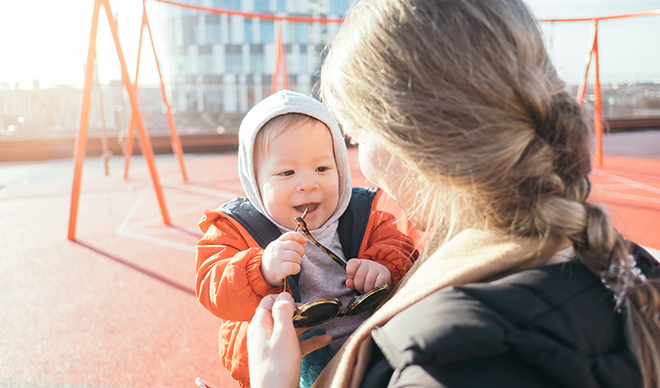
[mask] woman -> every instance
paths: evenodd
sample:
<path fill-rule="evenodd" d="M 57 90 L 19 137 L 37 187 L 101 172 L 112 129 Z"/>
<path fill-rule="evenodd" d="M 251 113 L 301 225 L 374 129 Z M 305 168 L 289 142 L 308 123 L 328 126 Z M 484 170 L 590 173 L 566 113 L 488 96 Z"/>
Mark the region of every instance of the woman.
<path fill-rule="evenodd" d="M 385 189 L 404 209 L 417 228 L 427 231 L 431 237 L 424 253 L 388 301 L 360 327 L 319 377 L 315 386 L 559 387 L 660 387 L 660 298 L 657 263 L 640 248 L 621 239 L 601 207 L 586 202 L 589 192 L 589 145 L 591 132 L 576 102 L 567 94 L 547 55 L 536 22 L 520 0 L 361 0 L 348 15 L 322 68 L 321 97 L 360 146 L 360 164 L 365 176 Z M 290 319 L 294 307 L 286 295 L 264 300 L 251 323 L 248 343 L 253 386 L 297 386 L 300 354 L 321 345 L 322 340 L 298 344 Z"/>

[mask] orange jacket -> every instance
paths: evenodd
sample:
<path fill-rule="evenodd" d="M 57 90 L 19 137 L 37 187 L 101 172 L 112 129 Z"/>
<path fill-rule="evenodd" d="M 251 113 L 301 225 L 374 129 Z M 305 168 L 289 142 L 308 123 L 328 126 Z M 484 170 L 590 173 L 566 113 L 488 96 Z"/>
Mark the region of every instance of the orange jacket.
<path fill-rule="evenodd" d="M 198 227 L 206 234 L 197 244 L 196 273 L 196 295 L 201 304 L 215 315 L 223 320 L 219 335 L 220 355 L 223 363 L 233 377 L 244 387 L 249 386 L 249 375 L 246 340 L 247 326 L 262 298 L 267 295 L 281 292 L 281 288 L 268 286 L 260 271 L 260 267 L 263 250 L 249 233 L 236 220 L 217 210 L 207 210 Z M 390 271 L 393 283 L 397 284 L 409 269 L 418 256 L 413 240 L 398 230 L 395 225 L 394 215 L 376 209 L 377 202 L 381 193 L 380 189 L 373 201 L 366 231 L 357 258 L 373 260 L 387 267 Z"/>

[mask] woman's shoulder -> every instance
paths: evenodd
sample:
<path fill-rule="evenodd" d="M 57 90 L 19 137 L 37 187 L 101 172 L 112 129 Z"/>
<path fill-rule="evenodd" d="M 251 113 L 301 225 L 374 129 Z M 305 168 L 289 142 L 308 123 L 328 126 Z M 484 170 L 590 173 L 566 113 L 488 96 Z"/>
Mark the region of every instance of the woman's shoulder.
<path fill-rule="evenodd" d="M 606 374 L 605 370 L 616 370 L 620 375 L 635 379 L 639 372 L 623 337 L 623 318 L 615 311 L 611 293 L 605 289 L 599 279 L 577 261 L 531 269 L 490 282 L 451 287 L 434 293 L 400 313 L 383 326 L 375 330 L 372 336 L 393 369 L 402 369 L 414 364 L 451 365 L 500 357 L 513 357 L 528 367 L 536 367 L 551 374 L 554 367 L 564 371 L 563 375 L 593 381 L 592 367 L 600 362 L 604 363 L 599 374 Z"/>
<path fill-rule="evenodd" d="M 436 292 L 416 303 L 394 317 L 387 325 L 389 331 L 403 333 L 411 330 L 403 330 L 411 319 L 417 322 L 415 326 L 417 332 L 425 332 L 428 325 L 430 339 L 442 341 L 443 346 L 449 345 L 453 342 L 459 342 L 456 346 L 464 346 L 470 342 L 478 342 L 482 347 L 486 339 L 496 344 L 504 343 L 506 333 L 519 328 L 528 328 L 549 318 L 554 314 L 564 315 L 570 320 L 579 320 L 584 314 L 572 314 L 573 309 L 579 306 L 588 310 L 577 310 L 584 312 L 597 310 L 611 318 L 616 315 L 611 294 L 602 284 L 598 278 L 592 274 L 580 263 L 562 263 L 528 270 L 493 281 L 450 287 Z M 455 336 L 457 332 L 462 335 Z"/>

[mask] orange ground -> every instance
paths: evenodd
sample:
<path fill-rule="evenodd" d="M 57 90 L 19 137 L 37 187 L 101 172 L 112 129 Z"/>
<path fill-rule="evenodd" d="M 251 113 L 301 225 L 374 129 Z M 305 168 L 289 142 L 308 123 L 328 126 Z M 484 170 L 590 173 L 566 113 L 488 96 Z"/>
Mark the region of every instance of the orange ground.
<path fill-rule="evenodd" d="M 130 179 L 122 179 L 123 161 L 118 157 L 113 158 L 109 177 L 105 177 L 100 160 L 92 157 L 85 162 L 76 243 L 66 240 L 73 166 L 71 160 L 0 165 L 0 219 L 0 307 L 0 386 L 53 388 L 58 387 L 194 387 L 194 379 L 199 376 L 221 387 L 237 387 L 220 364 L 217 354 L 217 330 L 220 322 L 197 303 L 194 294 L 194 244 L 202 236 L 196 226 L 203 209 L 216 207 L 242 192 L 236 171 L 237 161 L 235 154 L 218 155 L 186 155 L 185 161 L 190 181 L 183 184 L 174 156 L 158 156 L 156 160 L 174 228 L 163 225 L 146 165 L 140 157 L 133 158 Z M 648 247 L 660 249 L 660 159 L 607 155 L 604 168 L 593 173 L 593 200 L 604 203 L 623 235 Z M 357 168 L 357 152 L 350 150 L 355 186 L 365 183 Z"/>

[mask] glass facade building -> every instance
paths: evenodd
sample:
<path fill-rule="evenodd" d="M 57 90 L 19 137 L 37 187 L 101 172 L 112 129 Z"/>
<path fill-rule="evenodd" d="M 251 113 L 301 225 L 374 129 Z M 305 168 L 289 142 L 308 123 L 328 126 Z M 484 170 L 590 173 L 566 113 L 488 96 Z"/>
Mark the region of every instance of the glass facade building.
<path fill-rule="evenodd" d="M 235 130 L 243 115 L 256 103 L 270 94 L 272 77 L 275 69 L 275 21 L 231 15 L 221 15 L 173 6 L 162 7 L 161 21 L 164 33 L 162 64 L 173 108 L 179 113 L 196 114 L 204 120 L 217 122 L 220 129 Z M 340 27 L 340 23 L 301 23 L 281 21 L 282 39 L 285 47 L 286 63 L 290 89 L 306 94 L 313 93 L 321 65 L 323 49 L 332 42 Z M 353 0 L 182 0 L 187 3 L 198 6 L 248 12 L 338 19 L 344 16 Z"/>

